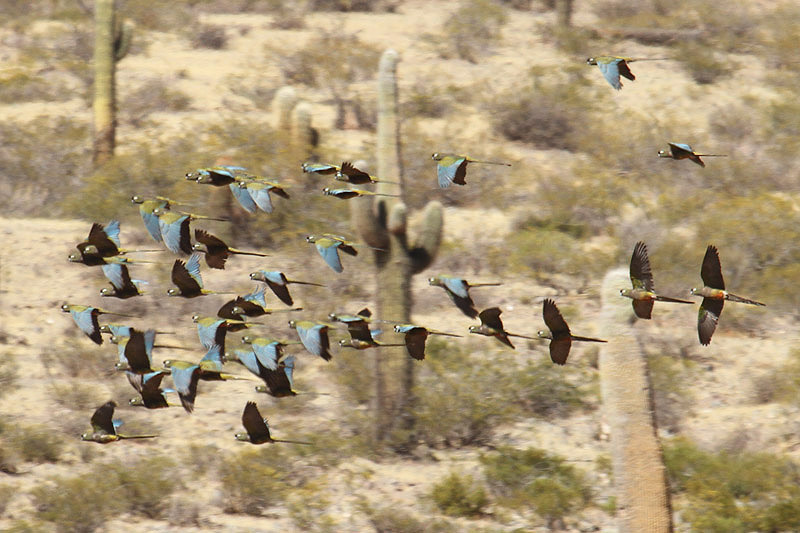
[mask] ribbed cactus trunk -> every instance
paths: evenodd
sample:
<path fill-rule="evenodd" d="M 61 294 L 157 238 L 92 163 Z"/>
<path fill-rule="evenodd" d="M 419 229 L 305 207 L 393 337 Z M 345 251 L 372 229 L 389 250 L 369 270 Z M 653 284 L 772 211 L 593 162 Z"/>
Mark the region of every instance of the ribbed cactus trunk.
<path fill-rule="evenodd" d="M 646 358 L 636 341 L 630 319 L 632 312 L 630 300 L 619 296 L 619 289 L 631 286 L 627 269 L 609 271 L 605 277 L 602 288 L 602 322 L 603 336 L 610 341 L 601 347 L 599 361 L 600 381 L 604 416 L 610 427 L 610 444 L 620 532 L 627 533 L 651 532 L 656 533 L 673 531 L 670 499 L 662 452 L 656 433 L 656 426 Z"/>
<path fill-rule="evenodd" d="M 95 7 L 94 88 L 94 100 L 93 104 L 94 120 L 94 140 L 93 161 L 96 166 L 100 166 L 113 156 L 115 145 L 116 109 L 115 94 L 115 64 L 114 43 L 115 11 L 114 0 L 95 0 Z"/>
<path fill-rule="evenodd" d="M 376 274 L 376 301 L 378 316 L 389 320 L 409 322 L 412 303 L 410 286 L 412 276 L 428 267 L 438 251 L 442 228 L 442 207 L 437 201 L 428 204 L 420 233 L 414 245 L 409 244 L 407 221 L 407 209 L 404 203 L 403 171 L 401 164 L 397 103 L 398 99 L 396 75 L 398 55 L 394 50 L 387 50 L 380 59 L 378 79 L 377 169 L 376 177 L 397 183 L 379 183 L 376 188 L 378 192 L 399 195 L 397 199 L 381 198 L 372 202 L 364 199 L 352 203 L 354 224 L 358 227 L 365 242 L 374 248 L 380 248 L 374 255 Z M 384 441 L 389 432 L 399 427 L 408 431 L 413 425 L 412 415 L 415 361 L 409 358 L 404 347 L 372 349 L 374 394 L 372 400 L 372 409 L 374 417 L 373 437 L 377 444 Z"/>
<path fill-rule="evenodd" d="M 126 20 L 119 24 L 116 19 L 114 0 L 95 0 L 94 87 L 93 111 L 94 115 L 94 131 L 93 162 L 95 167 L 100 166 L 113 156 L 116 142 L 116 63 L 126 55 L 129 49 L 133 32 L 133 22 Z"/>

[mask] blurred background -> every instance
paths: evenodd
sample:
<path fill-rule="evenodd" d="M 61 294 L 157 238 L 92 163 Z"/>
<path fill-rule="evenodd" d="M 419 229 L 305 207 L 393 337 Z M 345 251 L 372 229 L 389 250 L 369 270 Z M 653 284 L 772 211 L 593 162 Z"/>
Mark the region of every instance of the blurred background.
<path fill-rule="evenodd" d="M 718 246 L 728 289 L 768 304 L 767 309 L 728 305 L 709 348 L 697 343 L 696 307 L 656 305 L 653 320 L 625 323 L 645 359 L 672 500 L 673 520 L 678 531 L 800 531 L 800 354 L 796 346 L 800 272 L 798 182 L 800 143 L 799 3 L 795 2 L 464 0 L 268 0 L 118 1 L 115 26 L 115 143 L 98 153 L 94 122 L 95 5 L 91 0 L 5 1 L 0 6 L 0 302 L 0 529 L 11 531 L 548 531 L 618 531 L 609 432 L 602 415 L 598 347 L 575 346 L 566 367 L 552 366 L 545 342 L 520 340 L 515 351 L 466 332 L 470 322 L 426 278 L 441 272 L 503 285 L 472 292 L 478 308 L 500 306 L 507 330 L 530 336 L 542 329 L 541 300 L 552 296 L 576 334 L 603 336 L 601 284 L 608 270 L 627 267 L 635 241 L 647 242 L 658 292 L 683 299 L 700 282 L 700 266 L 707 244 Z M 333 275 L 304 236 L 327 231 L 361 240 L 348 204 L 320 192 L 335 181 L 301 172 L 301 163 L 357 161 L 373 174 L 377 171 L 378 62 L 388 48 L 398 52 L 399 175 L 402 179 L 411 230 L 420 229 L 429 200 L 443 204 L 444 221 L 438 253 L 428 269 L 410 279 L 411 320 L 464 338 L 430 337 L 425 361 L 415 362 L 414 400 L 392 414 L 414 418 L 376 438 L 372 351 L 338 350 L 329 364 L 293 346 L 296 389 L 312 393 L 279 400 L 252 392 L 255 382 L 201 383 L 196 412 L 133 409 L 126 402 L 136 393 L 114 369 L 116 346 L 92 344 L 58 308 L 66 301 L 137 314 L 136 327 L 172 330 L 168 343 L 191 347 L 190 361 L 201 357 L 191 314 L 213 315 L 224 300 L 220 295 L 181 302 L 166 298 L 172 253 L 151 254 L 136 273 L 149 282 L 146 296 L 122 302 L 99 298 L 103 275 L 66 259 L 94 222 L 121 221 L 123 247 L 152 248 L 131 197 L 161 195 L 185 202 L 198 214 L 227 217 L 231 222 L 197 222 L 237 248 L 270 253 L 267 259 L 234 257 L 223 271 L 202 270 L 206 288 L 243 294 L 255 288 L 247 273 L 268 266 L 327 287 L 291 287 L 302 312 L 265 317 L 259 335 L 296 340 L 286 321 L 375 308 L 379 287 L 370 249 L 343 259 L 345 273 Z M 274 213 L 247 214 L 226 190 L 187 182 L 185 173 L 217 164 L 239 165 L 284 185 L 292 198 L 276 198 Z M 153 442 L 121 442 L 104 446 L 79 442 L 95 407 L 114 398 L 126 433 L 159 433 Z M 241 444 L 234 440 L 246 400 L 257 400 L 276 437 L 310 440 L 313 446 Z M 454 152 L 513 166 L 469 165 L 466 186 L 438 189 L 432 152 Z M 664 60 L 629 63 L 636 78 L 617 92 L 585 58 L 601 55 Z M 689 143 L 698 153 L 727 154 L 699 165 L 656 157 L 668 142 Z M 161 349 L 155 361 L 176 355 Z"/>

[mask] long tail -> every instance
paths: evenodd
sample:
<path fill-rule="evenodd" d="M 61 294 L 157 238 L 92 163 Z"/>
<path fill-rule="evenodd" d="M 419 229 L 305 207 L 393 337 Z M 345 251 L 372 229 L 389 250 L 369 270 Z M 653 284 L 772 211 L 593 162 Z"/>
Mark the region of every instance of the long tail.
<path fill-rule="evenodd" d="M 693 154 L 699 157 L 728 157 L 728 155 L 726 154 Z"/>
<path fill-rule="evenodd" d="M 272 439 L 273 442 L 289 443 L 305 445 L 312 445 L 312 443 L 310 442 L 304 441 L 300 441 L 284 439 Z"/>
<path fill-rule="evenodd" d="M 506 332 L 506 335 L 512 337 L 524 338 L 525 339 L 534 340 L 538 339 L 536 337 L 532 337 L 518 334 L 510 333 Z"/>
<path fill-rule="evenodd" d="M 242 251 L 237 249 L 231 248 L 229 248 L 229 252 L 241 255 L 245 255 L 263 257 L 267 257 L 270 255 L 263 253 L 246 251 Z"/>
<path fill-rule="evenodd" d="M 378 347 L 406 347 L 405 343 L 379 343 L 375 346 Z"/>
<path fill-rule="evenodd" d="M 642 61 L 653 61 L 666 60 L 670 60 L 673 58 L 632 58 L 626 61 L 629 61 L 627 62 Z"/>
<path fill-rule="evenodd" d="M 287 280 L 287 283 L 299 284 L 304 285 L 309 285 L 314 286 L 325 287 L 325 285 L 324 284 L 309 282 L 294 280 Z"/>
<path fill-rule="evenodd" d="M 674 303 L 693 304 L 695 302 L 680 299 L 662 296 L 658 295 L 657 297 L 656 295 L 656 301 L 657 301 L 669 302 Z"/>
<path fill-rule="evenodd" d="M 294 308 L 282 309 L 265 309 L 265 310 L 268 314 L 285 312 L 289 312 L 300 311 L 304 309 L 301 307 L 292 307 Z M 264 325 L 264 323 L 250 322 L 246 323 L 249 324 L 257 324 Z"/>
<path fill-rule="evenodd" d="M 226 218 L 216 217 L 207 216 L 201 215 L 191 214 L 191 217 L 195 219 L 211 220 L 216 221 L 231 222 L 231 220 Z M 181 213 L 184 214 L 190 214 L 188 213 Z"/>
<path fill-rule="evenodd" d="M 504 162 L 492 161 L 480 160 L 468 159 L 468 162 L 472 163 L 491 164 L 495 165 L 508 166 L 510 167 L 512 165 L 509 163 Z"/>
<path fill-rule="evenodd" d="M 106 314 L 110 315 L 126 317 L 131 318 L 141 318 L 140 316 L 136 315 L 127 314 L 112 312 L 103 312 L 100 314 Z"/>
<path fill-rule="evenodd" d="M 742 297 L 729 293 L 727 293 L 727 299 L 730 301 L 742 303 L 759 306 L 766 306 L 766 304 L 753 300 Z"/>
<path fill-rule="evenodd" d="M 119 439 L 144 439 L 155 438 L 159 435 L 134 435 L 130 436 L 126 435 L 117 435 Z"/>
<path fill-rule="evenodd" d="M 194 348 L 190 348 L 181 346 L 167 345 L 162 345 L 156 344 L 152 347 L 155 348 L 167 348 L 171 349 L 188 350 L 194 350 Z"/>
<path fill-rule="evenodd" d="M 222 373 L 219 374 L 220 379 L 224 381 L 229 380 L 245 380 L 252 381 L 252 379 L 248 377 L 239 376 L 235 376 L 230 374 Z"/>
<path fill-rule="evenodd" d="M 445 332 L 433 331 L 428 330 L 428 333 L 431 334 L 446 336 L 453 337 L 460 337 L 458 338 L 464 337 L 461 335 L 453 334 Z"/>
<path fill-rule="evenodd" d="M 600 339 L 594 338 L 585 337 L 572 335 L 571 338 L 573 341 L 594 342 L 606 343 L 608 341 Z"/>
<path fill-rule="evenodd" d="M 488 282 L 486 283 L 469 283 L 469 287 L 471 288 L 476 287 L 497 286 L 501 286 L 503 284 L 500 282 Z"/>
<path fill-rule="evenodd" d="M 401 195 L 395 194 L 377 193 L 373 193 L 372 196 L 376 196 L 393 197 L 398 197 Z"/>

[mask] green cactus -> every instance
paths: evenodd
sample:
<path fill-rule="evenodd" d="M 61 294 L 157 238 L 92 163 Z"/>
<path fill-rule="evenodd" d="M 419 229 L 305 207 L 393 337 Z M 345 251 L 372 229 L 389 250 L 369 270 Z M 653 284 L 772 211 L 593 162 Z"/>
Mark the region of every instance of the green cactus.
<path fill-rule="evenodd" d="M 398 195 L 398 198 L 383 198 L 352 203 L 352 220 L 366 243 L 379 250 L 374 253 L 377 289 L 376 294 L 378 316 L 397 321 L 409 321 L 412 303 L 410 287 L 412 276 L 426 269 L 434 260 L 440 243 L 443 224 L 443 211 L 440 202 L 431 202 L 426 207 L 417 238 L 411 244 L 408 234 L 407 209 L 403 199 L 405 191 L 400 155 L 399 126 L 397 114 L 397 86 L 396 73 L 398 54 L 391 49 L 382 54 L 379 66 L 377 103 L 378 109 L 377 140 L 377 176 L 393 182 L 378 182 L 376 191 L 381 193 Z M 384 441 L 390 431 L 397 429 L 408 431 L 413 427 L 413 391 L 416 361 L 408 357 L 403 347 L 373 351 L 373 370 L 374 394 L 373 399 L 374 429 L 373 436 L 376 442 Z"/>
<path fill-rule="evenodd" d="M 95 0 L 95 31 L 94 64 L 95 71 L 93 111 L 94 115 L 94 136 L 93 161 L 96 166 L 100 166 L 113 156 L 115 145 L 116 111 L 116 63 L 125 57 L 130 47 L 134 26 L 131 21 L 125 20 L 118 24 L 116 21 L 114 0 Z"/>
<path fill-rule="evenodd" d="M 619 289 L 629 287 L 630 281 L 627 269 L 614 269 L 605 276 L 602 287 L 602 336 L 610 341 L 601 347 L 599 359 L 600 382 L 604 416 L 610 428 L 610 447 L 618 507 L 626 509 L 619 525 L 622 532 L 648 531 L 665 533 L 673 530 L 671 519 L 671 506 L 662 452 L 657 436 L 647 362 L 633 331 L 631 308 L 627 300 L 619 296 Z"/>

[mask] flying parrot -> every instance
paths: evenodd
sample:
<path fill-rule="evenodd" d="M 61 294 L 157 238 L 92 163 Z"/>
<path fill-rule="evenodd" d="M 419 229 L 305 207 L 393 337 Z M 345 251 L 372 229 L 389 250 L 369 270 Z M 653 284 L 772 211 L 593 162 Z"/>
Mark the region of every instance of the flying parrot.
<path fill-rule="evenodd" d="M 543 302 L 543 319 L 549 331 L 540 330 L 537 334 L 539 338 L 550 339 L 549 349 L 552 362 L 559 365 L 565 365 L 570 350 L 572 341 L 593 342 L 605 343 L 607 341 L 599 339 L 572 335 L 569 327 L 552 299 L 545 299 Z"/>
<path fill-rule="evenodd" d="M 735 295 L 726 291 L 718 250 L 714 245 L 708 245 L 701 268 L 701 277 L 705 286 L 701 288 L 691 288 L 691 294 L 703 297 L 698 316 L 698 331 L 699 339 L 702 345 L 708 345 L 715 330 L 724 305 L 725 300 L 759 306 L 767 305 L 760 302 Z"/>
<path fill-rule="evenodd" d="M 633 289 L 620 289 L 620 295 L 632 299 L 633 309 L 637 317 L 644 319 L 650 319 L 655 301 L 689 304 L 694 302 L 659 295 L 655 293 L 653 277 L 647 252 L 647 248 L 644 242 L 640 241 L 635 245 L 630 264 L 630 277 Z"/>
<path fill-rule="evenodd" d="M 515 350 L 514 346 L 509 339 L 509 337 L 516 337 L 528 339 L 532 339 L 532 337 L 516 334 L 505 331 L 503 324 L 500 318 L 501 310 L 497 307 L 493 307 L 482 311 L 477 315 L 481 322 L 480 326 L 469 326 L 469 332 L 489 336 L 494 337 L 504 344 Z"/>
<path fill-rule="evenodd" d="M 705 167 L 705 163 L 700 157 L 727 157 L 727 155 L 721 154 L 697 154 L 690 145 L 683 143 L 676 143 L 668 142 L 669 148 L 670 148 L 669 152 L 661 149 L 658 153 L 658 157 L 663 158 L 670 158 L 676 160 L 688 159 L 702 167 Z"/>
<path fill-rule="evenodd" d="M 465 155 L 434 153 L 431 158 L 437 162 L 437 169 L 438 183 L 440 188 L 447 188 L 452 184 L 465 185 L 466 170 L 468 163 L 475 163 L 511 166 L 510 163 L 491 161 L 486 161 L 473 159 Z"/>

